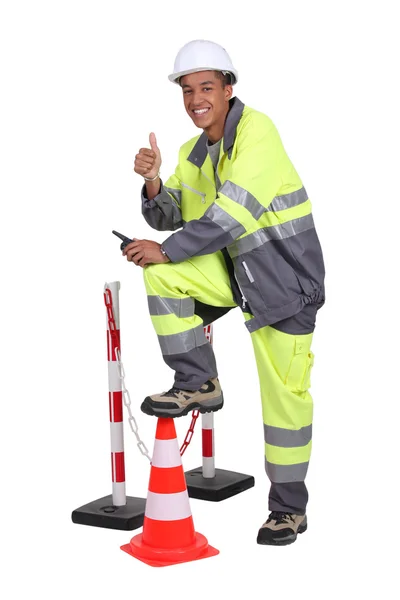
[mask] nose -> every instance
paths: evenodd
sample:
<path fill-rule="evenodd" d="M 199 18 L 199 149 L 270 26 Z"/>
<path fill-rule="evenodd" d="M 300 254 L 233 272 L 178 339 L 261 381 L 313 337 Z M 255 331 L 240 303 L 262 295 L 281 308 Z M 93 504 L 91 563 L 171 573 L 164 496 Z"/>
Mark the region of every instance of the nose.
<path fill-rule="evenodd" d="M 201 108 L 201 107 L 204 103 L 204 93 L 201 89 L 200 91 L 194 91 L 192 97 L 192 104 L 194 108 Z"/>

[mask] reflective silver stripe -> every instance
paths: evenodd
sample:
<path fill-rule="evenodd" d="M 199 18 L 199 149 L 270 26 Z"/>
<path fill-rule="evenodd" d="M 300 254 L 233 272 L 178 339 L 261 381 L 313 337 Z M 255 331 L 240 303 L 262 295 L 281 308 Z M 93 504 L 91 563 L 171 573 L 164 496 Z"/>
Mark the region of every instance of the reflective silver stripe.
<path fill-rule="evenodd" d="M 157 296 L 147 296 L 150 315 L 154 316 L 161 315 L 174 314 L 179 317 L 190 317 L 194 315 L 194 300 L 191 298 L 169 298 Z"/>
<path fill-rule="evenodd" d="M 164 188 L 168 193 L 172 195 L 179 207 L 181 206 L 182 194 L 181 190 L 179 189 L 170 188 L 165 186 L 164 187 Z"/>
<path fill-rule="evenodd" d="M 311 441 L 312 435 L 312 425 L 307 426 L 297 430 L 292 430 L 271 426 L 264 424 L 264 438 L 266 443 L 274 446 L 287 448 L 291 448 L 305 446 Z"/>
<path fill-rule="evenodd" d="M 290 465 L 280 465 L 268 462 L 269 461 L 265 460 L 265 469 L 268 476 L 271 482 L 276 483 L 287 483 L 295 481 L 304 481 L 307 473 L 309 463 L 308 462 Z"/>
<path fill-rule="evenodd" d="M 245 207 L 252 215 L 257 221 L 266 210 L 266 208 L 249 192 L 245 189 L 239 186 L 228 180 L 227 180 L 220 189 L 219 192 L 225 195 L 230 199 L 239 204 Z"/>
<path fill-rule="evenodd" d="M 251 283 L 255 283 L 253 282 L 255 281 L 253 276 L 245 261 L 242 261 L 242 264 L 245 270 L 246 274 L 248 278 Z"/>
<path fill-rule="evenodd" d="M 234 239 L 243 234 L 246 230 L 237 220 L 230 216 L 230 215 L 214 202 L 205 213 L 208 218 L 217 224 L 225 231 L 230 233 Z"/>
<path fill-rule="evenodd" d="M 270 211 L 277 212 L 283 210 L 288 209 L 301 204 L 308 200 L 308 196 L 304 187 L 298 190 L 288 194 L 277 196 L 273 199 L 266 211 Z"/>
<path fill-rule="evenodd" d="M 182 354 L 190 351 L 197 347 L 201 346 L 204 344 L 209 343 L 206 337 L 205 337 L 203 325 L 197 327 L 184 332 L 168 335 L 159 335 L 158 338 L 163 355 Z"/>
<path fill-rule="evenodd" d="M 312 213 L 303 217 L 289 221 L 289 222 L 274 226 L 270 226 L 259 230 L 229 245 L 227 249 L 231 257 L 233 258 L 242 254 L 250 251 L 272 240 L 276 240 L 288 238 L 305 231 L 314 228 Z"/>

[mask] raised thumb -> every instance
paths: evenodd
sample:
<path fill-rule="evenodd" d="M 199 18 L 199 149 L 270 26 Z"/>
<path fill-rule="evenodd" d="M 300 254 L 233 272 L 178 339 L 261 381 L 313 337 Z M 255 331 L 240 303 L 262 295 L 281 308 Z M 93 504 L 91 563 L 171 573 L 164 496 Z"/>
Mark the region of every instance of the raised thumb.
<path fill-rule="evenodd" d="M 154 152 L 158 153 L 159 151 L 157 144 L 157 142 L 156 137 L 154 133 L 150 133 L 149 139 L 151 148 Z"/>

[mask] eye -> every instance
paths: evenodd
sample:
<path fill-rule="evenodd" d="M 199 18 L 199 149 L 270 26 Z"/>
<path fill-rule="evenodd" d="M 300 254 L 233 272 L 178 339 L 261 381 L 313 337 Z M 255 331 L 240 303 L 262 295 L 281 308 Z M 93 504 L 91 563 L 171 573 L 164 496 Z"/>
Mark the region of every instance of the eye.
<path fill-rule="evenodd" d="M 183 92 L 185 96 L 186 95 L 189 93 L 190 93 L 191 90 L 186 90 Z"/>
<path fill-rule="evenodd" d="M 203 88 L 204 91 L 209 91 L 213 89 L 209 87 L 208 87 Z"/>

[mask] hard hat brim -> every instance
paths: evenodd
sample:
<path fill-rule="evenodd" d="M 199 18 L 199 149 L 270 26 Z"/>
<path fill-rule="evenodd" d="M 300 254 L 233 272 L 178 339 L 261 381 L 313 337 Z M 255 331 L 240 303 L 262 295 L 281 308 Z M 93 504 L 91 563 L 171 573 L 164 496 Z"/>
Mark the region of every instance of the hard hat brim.
<path fill-rule="evenodd" d="M 171 74 L 168 77 L 169 80 L 174 83 L 179 85 L 179 79 L 184 76 L 190 74 L 203 71 L 221 71 L 221 68 L 199 67 L 198 68 L 192 69 Z M 228 71 L 232 76 L 232 85 L 236 84 L 238 80 L 238 76 L 237 72 L 233 70 Z"/>

